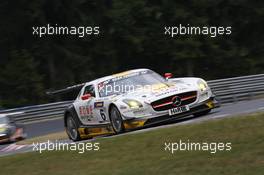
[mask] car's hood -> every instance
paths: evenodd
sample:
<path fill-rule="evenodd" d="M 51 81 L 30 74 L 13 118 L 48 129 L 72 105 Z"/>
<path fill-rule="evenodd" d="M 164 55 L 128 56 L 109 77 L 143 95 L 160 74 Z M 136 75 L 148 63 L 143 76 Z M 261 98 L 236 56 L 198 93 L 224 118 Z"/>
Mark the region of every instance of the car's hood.
<path fill-rule="evenodd" d="M 134 91 L 131 91 L 121 95 L 122 99 L 128 98 L 129 99 L 134 99 L 142 101 L 149 103 L 156 100 L 167 97 L 168 96 L 185 92 L 197 90 L 195 87 L 188 85 L 184 83 L 165 83 L 167 84 L 162 83 L 162 84 L 153 85 L 153 86 L 139 88 Z"/>

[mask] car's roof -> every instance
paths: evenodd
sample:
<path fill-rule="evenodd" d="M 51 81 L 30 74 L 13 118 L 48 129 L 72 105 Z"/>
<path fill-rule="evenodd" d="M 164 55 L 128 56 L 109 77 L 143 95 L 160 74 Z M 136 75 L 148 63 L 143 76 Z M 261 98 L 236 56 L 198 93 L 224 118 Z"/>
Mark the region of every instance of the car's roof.
<path fill-rule="evenodd" d="M 107 76 L 96 79 L 92 81 L 86 83 L 85 85 L 90 84 L 97 84 L 104 81 L 115 78 L 119 76 L 128 75 L 133 73 L 145 71 L 150 69 L 140 68 L 142 69 L 135 69 L 122 72 Z"/>

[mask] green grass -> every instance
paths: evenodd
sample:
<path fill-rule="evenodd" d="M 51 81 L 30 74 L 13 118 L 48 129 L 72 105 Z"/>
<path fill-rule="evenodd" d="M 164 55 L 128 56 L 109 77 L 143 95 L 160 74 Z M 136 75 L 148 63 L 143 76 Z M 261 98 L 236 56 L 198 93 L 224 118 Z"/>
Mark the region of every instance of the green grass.
<path fill-rule="evenodd" d="M 10 174 L 14 175 L 21 174 L 49 174 L 64 175 L 87 174 L 91 175 L 116 174 L 132 175 L 137 174 L 172 174 L 186 174 L 217 175 L 221 174 L 231 175 L 255 174 L 264 175 L 264 113 L 259 113 L 246 116 L 207 121 L 200 123 L 183 125 L 160 129 L 147 132 L 128 135 L 106 139 L 101 138 L 95 141 L 100 143 L 100 151 L 94 152 L 86 152 L 82 154 L 72 151 L 45 152 L 41 154 L 37 153 L 28 153 L 0 158 L 0 163 L 1 167 L 0 174 Z M 164 151 L 164 142 L 177 142 L 180 140 L 185 141 L 190 140 L 190 142 L 232 142 L 232 150 L 219 152 L 212 154 L 208 151 L 176 151 L 174 154 Z"/>

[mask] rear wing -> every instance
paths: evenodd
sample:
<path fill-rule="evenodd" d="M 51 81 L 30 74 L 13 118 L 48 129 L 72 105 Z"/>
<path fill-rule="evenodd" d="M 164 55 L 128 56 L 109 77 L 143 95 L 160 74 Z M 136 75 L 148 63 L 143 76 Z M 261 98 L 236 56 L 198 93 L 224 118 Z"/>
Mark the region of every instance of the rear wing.
<path fill-rule="evenodd" d="M 46 94 L 49 95 L 53 95 L 64 94 L 69 93 L 75 91 L 80 91 L 85 84 L 86 83 L 81 83 L 83 84 L 79 84 L 67 87 L 66 88 L 52 91 L 47 91 Z"/>

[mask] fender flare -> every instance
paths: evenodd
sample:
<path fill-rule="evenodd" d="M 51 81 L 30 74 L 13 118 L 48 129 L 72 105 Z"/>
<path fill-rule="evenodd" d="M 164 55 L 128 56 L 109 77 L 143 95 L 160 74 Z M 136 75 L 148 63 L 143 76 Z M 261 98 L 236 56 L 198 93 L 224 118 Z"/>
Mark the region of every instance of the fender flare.
<path fill-rule="evenodd" d="M 73 118 L 77 125 L 80 126 L 82 125 L 82 123 L 79 118 L 77 113 L 73 105 L 70 106 L 65 110 L 63 119 L 64 121 L 64 126 L 65 128 L 67 124 L 66 123 L 66 119 L 68 114 L 70 114 Z"/>

